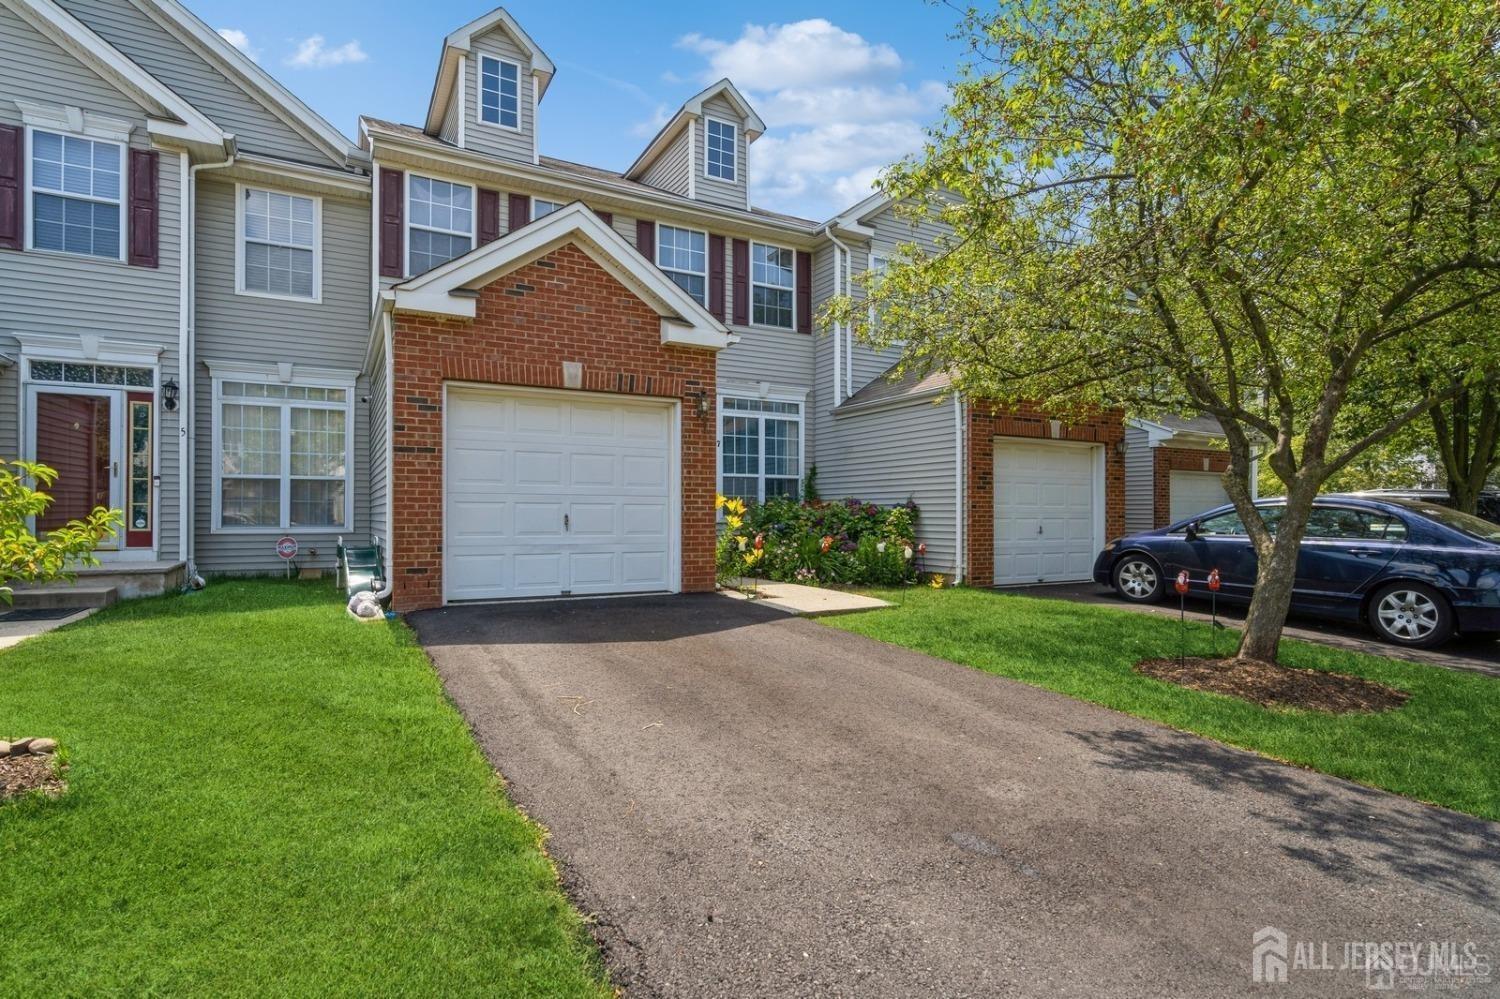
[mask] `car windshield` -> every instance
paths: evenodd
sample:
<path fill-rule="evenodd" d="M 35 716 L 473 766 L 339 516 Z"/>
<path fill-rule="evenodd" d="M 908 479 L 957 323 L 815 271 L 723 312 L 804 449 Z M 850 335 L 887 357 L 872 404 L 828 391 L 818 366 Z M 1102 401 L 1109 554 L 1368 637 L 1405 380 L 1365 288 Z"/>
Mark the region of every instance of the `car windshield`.
<path fill-rule="evenodd" d="M 1412 499 L 1394 499 L 1387 501 L 1417 513 L 1428 519 L 1461 533 L 1480 540 L 1493 543 L 1500 543 L 1500 526 L 1473 515 L 1454 510 L 1435 503 Z"/>

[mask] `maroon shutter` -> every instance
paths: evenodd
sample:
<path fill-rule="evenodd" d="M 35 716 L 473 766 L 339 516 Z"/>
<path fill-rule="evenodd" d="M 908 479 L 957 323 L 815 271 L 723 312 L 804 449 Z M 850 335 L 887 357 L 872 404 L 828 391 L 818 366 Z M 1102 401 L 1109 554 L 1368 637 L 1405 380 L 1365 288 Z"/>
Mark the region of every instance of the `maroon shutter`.
<path fill-rule="evenodd" d="M 639 219 L 636 224 L 637 242 L 637 248 L 640 253 L 653 263 L 656 263 L 655 250 L 655 223 L 649 220 Z"/>
<path fill-rule="evenodd" d="M 480 245 L 495 241 L 500 236 L 499 201 L 500 196 L 498 191 L 480 188 L 478 192 L 478 214 L 477 223 L 478 241 Z"/>
<path fill-rule="evenodd" d="M 404 276 L 403 218 L 404 172 L 381 168 L 379 190 L 380 201 L 379 218 L 380 259 L 379 264 L 381 276 L 400 278 Z"/>
<path fill-rule="evenodd" d="M 811 254 L 803 251 L 796 251 L 795 292 L 796 328 L 799 333 L 810 334 L 812 330 L 812 318 L 811 271 L 812 259 Z"/>
<path fill-rule="evenodd" d="M 128 205 L 129 227 L 127 239 L 128 253 L 127 257 L 129 265 L 154 268 L 158 266 L 159 224 L 159 155 L 157 151 L 132 149 L 129 153 L 129 190 Z"/>
<path fill-rule="evenodd" d="M 748 325 L 750 313 L 749 302 L 749 245 L 746 240 L 736 239 L 732 241 L 733 323 L 737 325 Z"/>
<path fill-rule="evenodd" d="M 710 234 L 708 238 L 708 309 L 713 316 L 721 321 L 725 320 L 725 240 L 723 236 Z"/>
<path fill-rule="evenodd" d="M 24 181 L 24 132 L 21 126 L 0 126 L 0 248 L 23 249 L 24 216 L 23 203 Z"/>
<path fill-rule="evenodd" d="M 509 213 L 508 230 L 513 231 L 529 223 L 530 219 L 530 199 L 527 195 L 511 193 L 508 198 L 508 209 Z"/>
<path fill-rule="evenodd" d="M 613 227 L 613 213 L 609 211 L 595 209 L 595 214 L 604 222 L 607 227 Z"/>

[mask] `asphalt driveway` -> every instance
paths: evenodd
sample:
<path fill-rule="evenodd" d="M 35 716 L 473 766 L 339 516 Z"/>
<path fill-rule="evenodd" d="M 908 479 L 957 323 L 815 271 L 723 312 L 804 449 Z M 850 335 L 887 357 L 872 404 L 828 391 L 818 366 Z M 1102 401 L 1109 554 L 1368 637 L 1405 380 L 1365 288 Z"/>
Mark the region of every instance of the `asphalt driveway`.
<path fill-rule="evenodd" d="M 1500 827 L 1294 768 L 1044 691 L 738 601 L 700 596 L 443 609 L 410 618 L 448 687 L 516 801 L 546 827 L 569 894 L 595 924 L 615 981 L 631 996 L 1241 996 L 1251 992 L 1252 935 L 1271 925 L 1339 964 L 1346 942 L 1473 941 L 1497 976 L 1467 995 L 1500 992 Z M 1295 967 L 1284 995 L 1365 995 L 1365 973 Z"/>

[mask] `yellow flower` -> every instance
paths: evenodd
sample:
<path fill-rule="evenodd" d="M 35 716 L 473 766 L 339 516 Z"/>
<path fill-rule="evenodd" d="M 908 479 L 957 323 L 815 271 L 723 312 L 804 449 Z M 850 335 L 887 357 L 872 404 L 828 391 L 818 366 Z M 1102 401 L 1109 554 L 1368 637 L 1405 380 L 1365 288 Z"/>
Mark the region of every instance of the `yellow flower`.
<path fill-rule="evenodd" d="M 764 553 L 762 549 L 752 549 L 744 553 L 744 559 L 748 566 L 754 566 L 762 557 Z"/>
<path fill-rule="evenodd" d="M 722 510 L 726 504 L 727 501 L 726 497 L 721 494 L 716 494 L 715 503 L 715 510 Z"/>
<path fill-rule="evenodd" d="M 945 584 L 945 579 L 943 575 L 939 574 L 934 574 L 930 577 L 929 584 L 933 589 L 942 589 Z"/>
<path fill-rule="evenodd" d="M 727 499 L 724 507 L 727 513 L 736 516 L 742 516 L 746 513 L 747 509 L 745 502 L 737 497 L 732 499 Z"/>
<path fill-rule="evenodd" d="M 726 514 L 725 523 L 729 530 L 732 532 L 739 530 L 744 520 L 739 516 L 731 514 Z"/>

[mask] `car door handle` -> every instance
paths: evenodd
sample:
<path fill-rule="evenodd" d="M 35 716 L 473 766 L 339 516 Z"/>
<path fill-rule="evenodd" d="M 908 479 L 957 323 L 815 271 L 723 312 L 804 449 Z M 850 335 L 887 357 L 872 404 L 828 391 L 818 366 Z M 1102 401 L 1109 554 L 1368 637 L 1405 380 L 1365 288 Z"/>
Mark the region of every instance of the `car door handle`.
<path fill-rule="evenodd" d="M 1380 554 L 1379 550 L 1373 549 L 1356 548 L 1348 550 L 1357 557 L 1362 558 Z"/>

